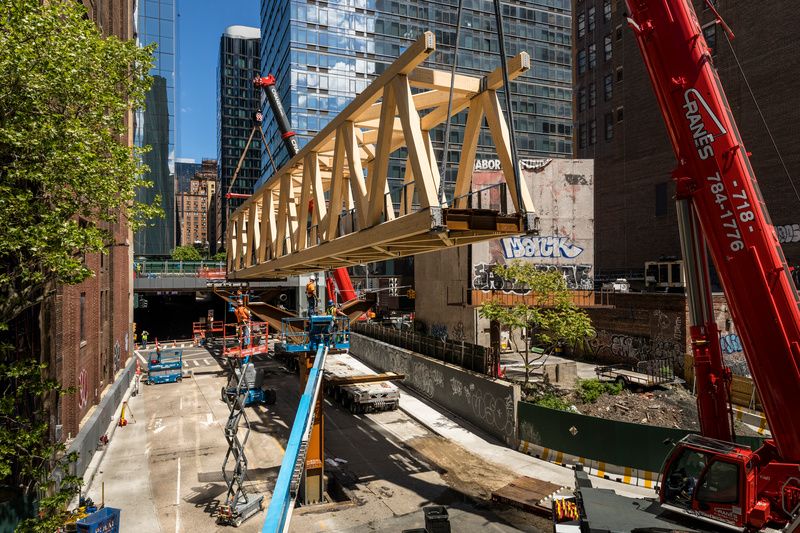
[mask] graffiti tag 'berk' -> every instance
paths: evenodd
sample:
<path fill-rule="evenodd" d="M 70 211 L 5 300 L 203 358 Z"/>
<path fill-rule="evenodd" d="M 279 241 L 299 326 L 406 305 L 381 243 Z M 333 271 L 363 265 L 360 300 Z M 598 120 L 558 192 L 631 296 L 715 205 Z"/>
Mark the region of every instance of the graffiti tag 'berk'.
<path fill-rule="evenodd" d="M 502 239 L 502 243 L 504 256 L 508 259 L 531 258 L 566 258 L 573 259 L 577 257 L 582 253 L 584 249 L 569 241 L 568 237 L 542 236 L 544 237 L 515 237 Z"/>

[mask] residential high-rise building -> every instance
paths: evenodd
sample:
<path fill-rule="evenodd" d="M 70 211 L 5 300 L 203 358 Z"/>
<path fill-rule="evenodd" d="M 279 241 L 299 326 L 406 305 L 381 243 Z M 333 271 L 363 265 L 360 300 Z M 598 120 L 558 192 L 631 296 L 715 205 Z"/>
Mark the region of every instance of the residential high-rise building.
<path fill-rule="evenodd" d="M 151 72 L 153 79 L 152 86 L 146 97 L 146 108 L 136 114 L 135 143 L 139 146 L 151 146 L 150 151 L 143 155 L 143 161 L 149 168 L 147 179 L 153 183 L 152 187 L 139 190 L 137 201 L 152 203 L 158 194 L 165 217 L 155 220 L 152 225 L 137 231 L 134 240 L 134 254 L 148 256 L 168 256 L 175 245 L 175 187 L 174 176 L 176 49 L 176 0 L 147 0 L 136 2 L 136 30 L 139 43 L 143 46 L 155 43 L 157 47 L 154 53 L 155 62 Z"/>
<path fill-rule="evenodd" d="M 643 279 L 645 262 L 681 258 L 674 199 L 675 187 L 670 173 L 677 165 L 654 93 L 633 33 L 626 23 L 623 0 L 573 0 L 573 34 L 575 46 L 575 156 L 595 159 L 595 192 L 596 280 L 612 280 L 622 276 L 634 281 Z M 714 1 L 719 13 L 737 34 L 731 44 L 715 21 L 715 15 L 702 0 L 693 1 L 730 106 L 749 153 L 765 201 L 790 266 L 800 263 L 800 221 L 797 213 L 800 200 L 793 190 L 790 176 L 800 175 L 800 143 L 795 122 L 789 119 L 800 106 L 800 94 L 796 89 L 796 76 L 800 63 L 795 44 L 794 25 L 782 15 L 795 6 L 788 0 L 782 0 L 766 9 L 758 2 Z M 783 158 L 778 157 L 762 120 L 762 112 Z M 745 76 L 761 109 L 754 105 Z"/>
<path fill-rule="evenodd" d="M 240 159 L 247 145 L 259 107 L 259 93 L 253 86 L 253 79 L 260 73 L 259 45 L 261 32 L 258 28 L 243 26 L 229 26 L 220 38 L 217 84 L 217 123 L 219 174 L 220 178 L 216 209 L 216 250 L 223 250 L 227 224 L 227 215 L 244 202 L 243 198 L 226 198 L 227 193 L 242 194 L 251 194 L 260 173 L 262 141 L 259 133 L 255 133 L 235 180 L 232 185 L 233 177 Z"/>
<path fill-rule="evenodd" d="M 453 60 L 457 15 L 456 3 L 434 3 L 418 0 L 356 0 L 348 4 L 335 4 L 317 0 L 300 3 L 287 0 L 261 0 L 261 59 L 263 76 L 270 73 L 277 77 L 277 86 L 301 146 L 318 132 L 424 31 L 434 31 L 438 51 L 427 60 L 426 66 L 449 69 Z M 510 56 L 526 50 L 531 56 L 532 69 L 511 84 L 518 154 L 521 159 L 572 156 L 572 93 L 570 64 L 571 26 L 569 0 L 521 0 L 503 8 L 507 52 Z M 458 59 L 458 71 L 473 75 L 486 73 L 500 66 L 495 18 L 491 2 L 464 2 Z M 466 112 L 454 117 L 449 146 L 451 167 L 446 173 L 446 181 L 452 184 L 461 149 Z M 264 104 L 264 124 L 269 144 L 279 167 L 289 159 L 270 109 Z M 399 153 L 390 168 L 390 189 L 398 191 L 403 175 L 404 155 Z M 480 136 L 477 160 L 495 159 L 493 143 L 487 131 Z M 434 146 L 440 155 L 444 148 L 444 125 L 431 132 Z M 273 173 L 266 155 L 262 161 L 263 180 Z"/>
<path fill-rule="evenodd" d="M 217 160 L 204 159 L 200 168 L 190 180 L 188 191 L 177 193 L 177 208 L 179 223 L 179 244 L 197 246 L 204 250 L 209 249 L 210 243 L 208 229 L 208 219 L 212 200 L 216 189 L 217 171 Z"/>
<path fill-rule="evenodd" d="M 190 180 L 194 177 L 195 173 L 201 170 L 202 164 L 193 159 L 183 158 L 175 158 L 175 171 L 176 193 L 188 192 L 190 187 Z"/>

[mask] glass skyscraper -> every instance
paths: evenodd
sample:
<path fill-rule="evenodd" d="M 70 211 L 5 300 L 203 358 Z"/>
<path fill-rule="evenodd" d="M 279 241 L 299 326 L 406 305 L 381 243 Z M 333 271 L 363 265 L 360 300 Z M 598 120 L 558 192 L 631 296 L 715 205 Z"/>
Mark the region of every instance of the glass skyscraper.
<path fill-rule="evenodd" d="M 426 61 L 425 66 L 449 70 L 452 64 L 457 20 L 457 0 L 339 0 L 334 2 L 283 0 L 261 0 L 262 41 L 261 45 L 262 75 L 273 74 L 301 146 L 321 129 L 415 40 L 423 31 L 434 31 L 438 50 Z M 532 69 L 511 84 L 519 158 L 572 157 L 571 34 L 570 0 L 521 0 L 503 6 L 506 51 L 510 56 L 526 50 L 531 56 Z M 457 71 L 467 74 L 484 75 L 499 66 L 499 48 L 492 1 L 464 0 Z M 450 135 L 450 164 L 446 179 L 452 183 L 461 150 L 466 113 L 454 117 Z M 265 127 L 268 141 L 279 165 L 288 159 L 270 109 L 264 104 Z M 495 159 L 494 147 L 487 130 L 480 135 L 477 159 Z M 402 180 L 403 153 L 390 167 L 390 186 L 396 189 Z M 444 125 L 431 132 L 435 147 L 441 156 L 444 146 Z M 265 156 L 262 160 L 263 182 L 273 171 Z"/>
<path fill-rule="evenodd" d="M 220 38 L 217 84 L 217 122 L 219 174 L 220 179 L 215 204 L 215 227 L 212 232 L 218 249 L 223 249 L 226 232 L 228 214 L 244 202 L 243 198 L 225 199 L 226 192 L 250 195 L 260 174 L 262 142 L 260 135 L 256 132 L 232 188 L 231 181 L 253 127 L 254 116 L 259 110 L 259 92 L 253 86 L 253 79 L 259 74 L 260 68 L 259 50 L 260 34 L 259 28 L 243 26 L 229 26 Z"/>
<path fill-rule="evenodd" d="M 154 65 L 150 73 L 153 77 L 153 85 L 146 97 L 146 108 L 136 113 L 135 128 L 135 143 L 139 146 L 151 146 L 150 151 L 143 155 L 144 163 L 150 168 L 146 178 L 154 184 L 151 188 L 138 190 L 137 201 L 152 203 L 156 195 L 160 195 L 164 217 L 152 221 L 152 225 L 136 232 L 134 239 L 134 254 L 149 256 L 169 256 L 175 245 L 175 185 L 174 174 L 175 130 L 176 34 L 176 0 L 138 0 L 136 4 L 137 41 L 143 46 L 155 43 L 157 47 L 154 53 Z"/>

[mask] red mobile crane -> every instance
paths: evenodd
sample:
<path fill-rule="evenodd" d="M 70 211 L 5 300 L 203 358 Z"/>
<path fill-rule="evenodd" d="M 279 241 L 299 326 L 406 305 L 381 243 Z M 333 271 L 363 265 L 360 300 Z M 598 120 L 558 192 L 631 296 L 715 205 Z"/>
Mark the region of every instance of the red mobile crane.
<path fill-rule="evenodd" d="M 690 0 L 626 0 L 629 24 L 635 33 L 679 164 L 674 172 L 679 229 L 686 270 L 691 335 L 702 437 L 689 436 L 678 443 L 664 464 L 659 495 L 663 508 L 721 526 L 747 531 L 777 526 L 794 530 L 800 519 L 800 419 L 796 411 L 800 382 L 800 300 L 774 229 L 770 221 L 747 153 L 723 90 L 695 12 Z M 756 452 L 734 443 L 729 402 L 730 371 L 724 369 L 712 307 L 707 262 L 708 249 L 719 276 L 773 435 Z M 714 10 L 718 22 L 732 39 L 732 33 Z"/>

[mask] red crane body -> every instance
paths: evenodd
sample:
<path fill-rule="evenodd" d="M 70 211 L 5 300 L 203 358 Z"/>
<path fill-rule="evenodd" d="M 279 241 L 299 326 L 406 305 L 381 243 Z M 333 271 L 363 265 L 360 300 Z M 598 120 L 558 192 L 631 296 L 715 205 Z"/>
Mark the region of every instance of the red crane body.
<path fill-rule="evenodd" d="M 629 22 L 636 36 L 679 164 L 674 173 L 678 203 L 688 206 L 687 220 L 696 222 L 699 244 L 683 248 L 695 254 L 698 280 L 707 280 L 705 247 L 706 243 L 721 283 L 773 436 L 757 451 L 724 442 L 732 439 L 728 410 L 727 373 L 723 366 L 712 310 L 697 314 L 702 318 L 690 328 L 695 358 L 699 413 L 704 437 L 680 443 L 667 461 L 661 488 L 661 501 L 693 516 L 742 528 L 759 529 L 768 523 L 786 524 L 800 508 L 800 417 L 797 413 L 800 378 L 800 302 L 774 228 L 769 219 L 750 161 L 720 82 L 693 6 L 688 0 L 627 0 Z M 700 458 L 694 488 L 678 487 L 678 478 L 690 468 L 691 453 Z M 712 490 L 711 483 L 727 475 L 734 488 Z"/>

